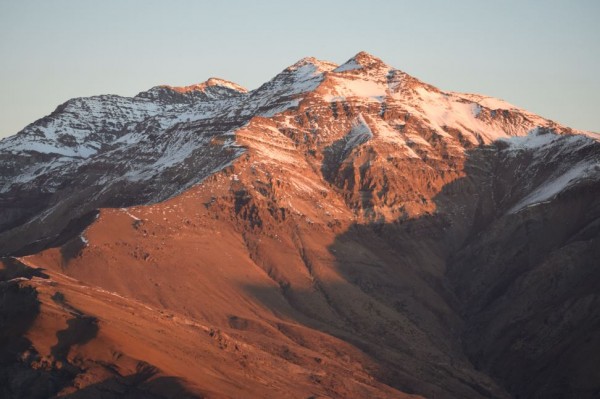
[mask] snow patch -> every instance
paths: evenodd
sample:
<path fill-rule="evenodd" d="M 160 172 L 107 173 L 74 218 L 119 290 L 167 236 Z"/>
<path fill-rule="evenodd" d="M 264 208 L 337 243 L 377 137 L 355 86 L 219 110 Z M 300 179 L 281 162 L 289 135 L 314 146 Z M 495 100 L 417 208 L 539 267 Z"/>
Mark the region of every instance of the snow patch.
<path fill-rule="evenodd" d="M 373 138 L 373 134 L 362 115 L 360 113 L 356 124 L 345 137 L 345 142 L 344 153 L 353 149 L 353 148 L 366 142 Z"/>
<path fill-rule="evenodd" d="M 523 111 L 523 110 L 508 102 L 504 100 L 477 94 L 449 92 L 448 94 L 454 96 L 475 102 L 486 108 L 493 110 L 516 110 Z"/>
<path fill-rule="evenodd" d="M 550 179 L 541 185 L 534 191 L 524 198 L 508 212 L 514 214 L 525 208 L 551 200 L 558 194 L 571 186 L 578 181 L 589 176 L 597 176 L 600 172 L 600 163 L 587 161 L 580 163 L 558 175 Z"/>
<path fill-rule="evenodd" d="M 354 70 L 362 69 L 364 67 L 358 63 L 355 59 L 351 59 L 351 60 L 335 69 L 334 70 L 333 72 L 337 72 L 339 73 L 347 71 Z"/>
<path fill-rule="evenodd" d="M 499 126 L 492 124 L 488 124 L 477 118 L 482 108 L 476 104 L 459 101 L 452 95 L 429 90 L 419 87 L 416 91 L 421 100 L 418 104 L 421 112 L 431 123 L 432 127 L 434 127 L 438 134 L 448 138 L 452 137 L 444 131 L 444 127 L 450 127 L 460 131 L 475 145 L 480 144 L 477 135 L 484 138 L 487 144 L 499 139 L 508 137 L 508 134 Z"/>
<path fill-rule="evenodd" d="M 544 134 L 541 128 L 537 127 L 532 130 L 525 136 L 517 136 L 503 139 L 502 141 L 508 143 L 511 147 L 511 149 L 520 150 L 528 150 L 540 148 L 551 144 L 555 141 L 564 136 L 562 136 L 548 132 Z"/>
<path fill-rule="evenodd" d="M 125 208 L 120 208 L 121 212 L 122 211 L 129 216 L 134 220 L 137 221 L 139 221 L 142 220 L 137 217 L 133 215 Z"/>
<path fill-rule="evenodd" d="M 360 79 L 334 79 L 335 84 L 328 94 L 324 96 L 325 101 L 332 102 L 342 100 L 349 97 L 358 97 L 368 99 L 373 99 L 379 102 L 383 101 L 387 94 L 387 85 L 384 85 L 372 80 L 366 80 L 358 78 Z"/>

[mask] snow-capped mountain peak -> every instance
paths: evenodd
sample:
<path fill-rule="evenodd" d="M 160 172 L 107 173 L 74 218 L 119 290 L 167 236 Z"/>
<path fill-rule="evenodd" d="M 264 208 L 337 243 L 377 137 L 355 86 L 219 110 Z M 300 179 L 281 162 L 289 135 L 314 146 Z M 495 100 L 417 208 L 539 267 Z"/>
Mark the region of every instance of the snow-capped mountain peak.
<path fill-rule="evenodd" d="M 387 64 L 377 57 L 364 51 L 361 51 L 344 63 L 334 70 L 337 72 L 341 72 L 359 70 L 388 70 L 392 68 Z"/>
<path fill-rule="evenodd" d="M 187 86 L 171 86 L 167 85 L 161 86 L 170 89 L 179 93 L 186 93 L 195 91 L 206 92 L 207 89 L 213 87 L 221 87 L 226 88 L 237 91 L 243 93 L 247 92 L 247 89 L 233 82 L 218 78 L 212 77 L 204 82 Z"/>
<path fill-rule="evenodd" d="M 248 91 L 243 87 L 233 82 L 218 78 L 210 78 L 204 82 L 186 86 L 176 86 L 164 85 L 156 86 L 144 92 L 139 93 L 135 98 L 143 98 L 162 103 L 188 103 L 195 102 L 199 100 L 217 100 L 245 94 Z"/>
<path fill-rule="evenodd" d="M 293 72 L 305 69 L 308 67 L 313 69 L 321 73 L 327 72 L 335 69 L 338 65 L 332 62 L 321 60 L 314 57 L 304 57 L 295 63 L 284 70 L 283 73 L 293 73 Z"/>

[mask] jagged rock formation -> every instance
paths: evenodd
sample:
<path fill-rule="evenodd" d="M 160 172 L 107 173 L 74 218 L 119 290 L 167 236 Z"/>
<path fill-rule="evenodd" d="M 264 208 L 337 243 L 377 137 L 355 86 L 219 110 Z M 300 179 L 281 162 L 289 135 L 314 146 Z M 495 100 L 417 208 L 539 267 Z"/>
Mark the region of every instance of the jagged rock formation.
<path fill-rule="evenodd" d="M 41 373 L 56 381 L 36 392 L 84 397 L 106 391 L 117 397 L 128 388 L 137 395 L 193 395 L 209 397 L 400 397 L 411 394 L 440 398 L 525 397 L 594 397 L 600 390 L 598 279 L 600 145 L 592 133 L 574 131 L 497 99 L 477 95 L 445 92 L 420 81 L 363 52 L 340 66 L 308 57 L 250 93 L 233 83 L 215 79 L 186 88 L 157 87 L 131 98 L 104 96 L 72 100 L 0 144 L 1 182 L 0 250 L 5 257 L 6 279 L 6 310 L 22 295 L 30 297 L 33 310 L 17 315 L 28 322 L 9 339 L 26 343 L 15 352 L 6 352 L 7 375 Z M 14 396 L 23 396 L 24 383 L 8 390 Z M 66 326 L 48 322 L 48 313 L 63 319 Z"/>

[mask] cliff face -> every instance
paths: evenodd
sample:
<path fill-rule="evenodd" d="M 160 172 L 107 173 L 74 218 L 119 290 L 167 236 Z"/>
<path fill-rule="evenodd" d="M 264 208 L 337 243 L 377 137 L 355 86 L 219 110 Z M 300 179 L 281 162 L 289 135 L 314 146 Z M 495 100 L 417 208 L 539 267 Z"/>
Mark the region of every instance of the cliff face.
<path fill-rule="evenodd" d="M 5 310 L 19 302 L 7 292 L 27 296 L 37 311 L 16 312 L 30 323 L 12 337 L 26 343 L 18 350 L 5 353 L 8 364 L 24 376 L 10 391 L 23 397 L 34 372 L 55 382 L 35 389 L 81 396 L 107 392 L 117 397 L 125 386 L 142 396 L 197 395 L 209 397 L 402 397 L 409 394 L 448 398 L 515 397 L 591 397 L 599 391 L 598 323 L 598 267 L 600 148 L 596 140 L 498 100 L 482 96 L 441 91 L 389 66 L 370 54 L 360 53 L 341 66 L 306 57 L 251 93 L 232 83 L 214 79 L 186 88 L 157 87 L 130 99 L 106 97 L 79 100 L 80 107 L 98 100 L 89 114 L 72 111 L 72 102 L 2 143 L 3 169 L 1 249 L 5 255 Z M 68 145 L 62 137 L 74 134 L 74 123 L 85 125 Z M 52 136 L 48 130 L 57 124 L 65 130 Z"/>

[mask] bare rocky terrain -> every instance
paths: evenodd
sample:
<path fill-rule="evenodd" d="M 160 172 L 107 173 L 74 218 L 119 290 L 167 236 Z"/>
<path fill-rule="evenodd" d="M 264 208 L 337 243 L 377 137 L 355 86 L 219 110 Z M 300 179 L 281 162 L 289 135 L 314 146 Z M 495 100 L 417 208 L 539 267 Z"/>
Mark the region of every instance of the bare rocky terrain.
<path fill-rule="evenodd" d="M 160 86 L 131 98 L 108 96 L 74 99 L 0 143 L 0 395 L 9 398 L 193 398 L 592 398 L 600 396 L 600 145 L 594 133 L 576 131 L 489 96 L 444 92 L 388 65 L 370 54 L 360 53 L 341 66 L 306 57 L 252 92 L 221 78 L 182 88 Z"/>

